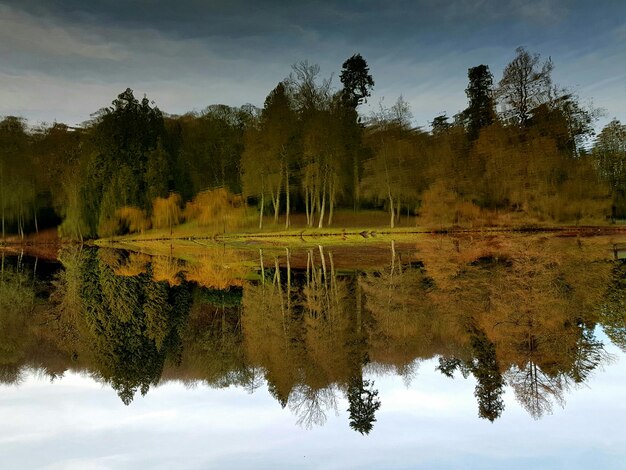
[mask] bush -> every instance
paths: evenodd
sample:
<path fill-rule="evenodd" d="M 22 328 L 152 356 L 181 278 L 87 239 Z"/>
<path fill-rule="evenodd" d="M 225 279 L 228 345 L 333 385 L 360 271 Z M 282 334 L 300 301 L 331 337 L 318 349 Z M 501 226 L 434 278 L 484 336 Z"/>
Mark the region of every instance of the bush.
<path fill-rule="evenodd" d="M 198 225 L 204 227 L 210 227 L 217 230 L 226 229 L 232 229 L 236 227 L 244 220 L 245 214 L 245 201 L 242 196 L 229 193 L 225 188 L 220 188 L 213 190 L 206 190 L 198 193 L 194 199 L 186 204 L 184 213 L 185 219 L 189 221 L 197 221 Z"/>

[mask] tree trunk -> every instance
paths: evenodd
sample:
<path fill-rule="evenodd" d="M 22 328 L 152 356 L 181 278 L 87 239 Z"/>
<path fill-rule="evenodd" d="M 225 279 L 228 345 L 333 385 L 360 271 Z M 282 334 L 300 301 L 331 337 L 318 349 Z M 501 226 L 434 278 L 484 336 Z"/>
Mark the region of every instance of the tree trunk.
<path fill-rule="evenodd" d="M 398 224 L 400 223 L 401 209 L 400 197 L 398 195 L 397 205 L 397 209 L 396 207 L 397 212 L 396 221 Z"/>
<path fill-rule="evenodd" d="M 5 235 L 5 202 L 4 181 L 4 165 L 0 166 L 0 192 L 1 190 L 0 196 L 2 199 L 2 238 L 4 241 Z"/>
<path fill-rule="evenodd" d="M 322 228 L 323 226 L 323 221 L 325 209 L 326 199 L 326 191 L 325 184 L 322 190 L 322 197 L 320 206 L 320 210 L 318 228 Z"/>
<path fill-rule="evenodd" d="M 307 227 L 311 225 L 309 205 L 309 189 L 307 185 L 305 188 L 305 205 L 306 221 Z"/>
<path fill-rule="evenodd" d="M 290 257 L 290 253 L 289 248 L 286 248 L 286 252 L 287 274 L 287 310 L 289 315 L 291 315 L 291 274 Z"/>
<path fill-rule="evenodd" d="M 358 211 L 360 202 L 359 174 L 358 169 L 358 156 L 356 152 L 354 152 L 353 159 L 353 186 L 354 184 L 353 193 L 353 202 L 354 212 Z"/>
<path fill-rule="evenodd" d="M 394 228 L 395 213 L 394 209 L 393 198 L 390 192 L 388 193 L 390 208 L 390 228 Z"/>
<path fill-rule="evenodd" d="M 329 212 L 327 224 L 329 226 L 331 226 L 333 217 L 334 210 L 335 196 L 336 191 L 334 182 L 331 186 L 330 190 L 329 201 Z"/>
<path fill-rule="evenodd" d="M 360 335 L 362 327 L 362 295 L 361 286 L 359 280 L 359 275 L 357 271 L 354 275 L 355 277 L 355 286 L 356 308 L 356 332 Z"/>
<path fill-rule="evenodd" d="M 263 227 L 263 222 L 264 202 L 264 190 L 261 195 L 260 211 L 259 222 L 259 229 L 262 229 Z"/>
<path fill-rule="evenodd" d="M 275 200 L 273 200 L 274 212 L 274 223 L 278 223 L 278 218 L 280 205 L 279 196 L 278 194 Z"/>
<path fill-rule="evenodd" d="M 271 194 L 273 207 L 274 207 L 274 223 L 278 223 L 278 218 L 280 207 L 280 190 L 281 184 L 279 181 L 279 184 L 277 188 L 275 195 L 273 191 L 273 189 Z"/>
<path fill-rule="evenodd" d="M 289 228 L 290 226 L 290 193 L 289 174 L 289 170 L 287 166 L 285 166 L 285 176 L 286 180 L 285 181 L 286 203 L 286 211 L 285 228 Z"/>
<path fill-rule="evenodd" d="M 263 286 L 265 283 L 265 274 L 263 257 L 263 253 L 262 249 L 259 249 L 260 259 L 261 276 Z"/>

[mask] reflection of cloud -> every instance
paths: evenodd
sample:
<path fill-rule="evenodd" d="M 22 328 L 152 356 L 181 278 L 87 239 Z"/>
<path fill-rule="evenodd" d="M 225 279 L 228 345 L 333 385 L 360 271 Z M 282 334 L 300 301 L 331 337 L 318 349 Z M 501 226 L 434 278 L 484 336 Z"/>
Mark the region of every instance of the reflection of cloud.
<path fill-rule="evenodd" d="M 64 25 L 49 21 L 44 21 L 31 15 L 4 5 L 0 5 L 0 44 L 12 49 L 13 53 L 39 53 L 48 55 L 67 56 L 73 55 L 91 59 L 122 60 L 128 55 L 119 47 L 79 27 Z"/>
<path fill-rule="evenodd" d="M 119 468 L 124 464 L 129 465 L 128 458 L 121 456 L 105 456 L 107 457 L 95 458 L 73 459 L 69 459 L 43 467 L 43 470 L 110 470 L 115 468 Z"/>
<path fill-rule="evenodd" d="M 505 459 L 509 469 L 546 468 L 596 468 L 621 468 L 625 457 L 626 441 L 622 423 L 626 412 L 626 403 L 623 399 L 624 360 L 612 365 L 596 377 L 590 387 L 579 390 L 569 398 L 569 407 L 538 423 L 531 419 L 516 403 L 512 392 L 504 395 L 508 412 L 500 421 L 489 423 L 476 417 L 472 379 L 449 379 L 435 371 L 436 361 L 425 361 L 420 378 L 407 390 L 398 376 L 375 377 L 382 404 L 374 431 L 365 439 L 347 426 L 347 402 L 340 397 L 338 419 L 331 413 L 324 428 L 309 431 L 296 426 L 289 410 L 283 410 L 263 387 L 251 395 L 239 388 L 214 389 L 201 385 L 190 390 L 175 382 L 166 383 L 152 390 L 148 397 L 125 408 L 110 389 L 103 388 L 92 380 L 71 373 L 56 383 L 29 378 L 20 390 L 0 386 L 2 424 L 0 438 L 34 429 L 46 430 L 47 440 L 24 442 L 3 446 L 2 463 L 6 468 L 45 468 L 49 469 L 100 468 L 131 469 L 146 468 L 368 468 L 501 468 Z M 155 418 L 128 423 L 125 418 L 146 415 Z M 176 413 L 153 414 L 164 410 Z M 92 423 L 103 424 L 94 430 Z"/>
<path fill-rule="evenodd" d="M 517 0 L 512 3 L 516 6 L 516 10 L 523 18 L 545 24 L 557 22 L 563 19 L 566 13 L 565 4 L 556 0 L 536 0 L 532 1 L 524 0 Z"/>

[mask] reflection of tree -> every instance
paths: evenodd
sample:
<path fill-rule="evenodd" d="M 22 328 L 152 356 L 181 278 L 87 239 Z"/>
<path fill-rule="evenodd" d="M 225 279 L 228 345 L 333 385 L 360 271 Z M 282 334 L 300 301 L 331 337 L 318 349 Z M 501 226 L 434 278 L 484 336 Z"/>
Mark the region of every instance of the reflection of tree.
<path fill-rule="evenodd" d="M 565 392 L 584 382 L 609 357 L 593 333 L 599 319 L 616 344 L 624 331 L 625 265 L 606 263 L 606 246 L 591 239 L 574 240 L 541 238 L 532 242 L 495 237 L 486 241 L 459 237 L 452 240 L 427 238 L 416 243 L 423 265 L 405 257 L 406 245 L 391 245 L 391 262 L 378 272 L 336 271 L 340 258 L 324 247 L 265 258 L 259 282 L 242 281 L 245 264 L 233 269 L 216 255 L 207 258 L 209 269 L 192 271 L 199 284 L 192 287 L 183 274 L 192 267 L 169 256 L 154 258 L 132 253 L 64 247 L 59 255 L 65 269 L 52 282 L 51 309 L 40 302 L 42 282 L 33 284 L 32 277 L 6 265 L 0 286 L 0 380 L 17 381 L 23 368 L 41 364 L 51 377 L 70 367 L 91 370 L 94 376 L 114 387 L 126 404 L 160 380 L 179 379 L 191 384 L 200 380 L 217 387 L 236 385 L 253 392 L 265 378 L 270 393 L 283 407 L 290 406 L 305 427 L 324 421 L 328 409 L 336 409 L 336 393 L 342 392 L 348 400 L 351 427 L 365 435 L 372 430 L 380 400 L 372 382 L 364 378 L 364 368 L 383 374 L 397 372 L 408 382 L 423 358 L 440 357 L 439 371 L 451 377 L 456 371 L 476 377 L 475 393 L 480 416 L 493 421 L 502 414 L 505 378 L 520 403 L 537 418 L 564 402 Z M 229 282 L 235 270 L 241 287 Z M 604 288 L 613 276 L 607 294 Z"/>
<path fill-rule="evenodd" d="M 297 424 L 309 429 L 315 425 L 320 426 L 324 425 L 327 418 L 326 414 L 330 409 L 337 413 L 337 398 L 336 389 L 331 386 L 323 388 L 315 388 L 305 384 L 301 384 L 294 388 L 290 394 L 288 403 L 291 410 L 298 417 Z"/>
<path fill-rule="evenodd" d="M 188 264 L 185 276 L 187 280 L 211 289 L 216 289 L 225 290 L 232 286 L 242 286 L 246 271 L 242 264 L 242 259 L 232 250 L 225 250 L 214 248 L 207 248 L 198 259 L 196 262 Z"/>
<path fill-rule="evenodd" d="M 584 243 L 543 238 L 538 241 L 512 244 L 510 240 L 473 242 L 461 239 L 426 264 L 429 273 L 434 272 L 437 285 L 433 295 L 439 307 L 453 313 L 450 317 L 457 326 L 456 331 L 467 331 L 466 335 L 458 335 L 458 345 L 465 354 L 441 360 L 440 370 L 450 376 L 457 368 L 466 374 L 474 374 L 478 382 L 476 392 L 481 416 L 493 420 L 502 412 L 503 374 L 514 390 L 518 401 L 536 418 L 552 409 L 553 403 L 562 404 L 565 391 L 572 385 L 583 382 L 595 368 L 608 359 L 602 345 L 593 335 L 593 326 L 607 276 L 607 264 L 602 260 L 607 254 L 591 241 Z"/>
<path fill-rule="evenodd" d="M 562 375 L 553 376 L 546 373 L 534 362 L 527 362 L 524 368 L 519 368 L 515 366 L 508 371 L 507 376 L 509 382 L 513 388 L 517 399 L 533 418 L 537 419 L 541 418 L 544 414 L 551 414 L 554 401 L 562 407 L 564 404 L 564 392 L 566 385 Z"/>
<path fill-rule="evenodd" d="M 364 305 L 370 319 L 367 326 L 369 331 L 369 356 L 373 361 L 393 364 L 401 375 L 413 373 L 416 357 L 431 357 L 434 338 L 433 322 L 436 321 L 431 303 L 426 295 L 429 289 L 428 279 L 419 267 L 404 265 L 392 242 L 391 253 L 391 260 L 389 267 L 379 272 L 367 273 L 357 278 L 358 287 L 362 289 L 365 299 Z"/>
<path fill-rule="evenodd" d="M 262 280 L 259 284 L 246 286 L 243 291 L 243 305 L 242 326 L 247 360 L 253 365 L 264 368 L 270 392 L 284 408 L 287 404 L 292 389 L 300 380 L 303 349 L 303 327 L 297 313 L 292 309 L 291 274 L 288 268 L 287 285 L 282 284 L 280 269 L 276 260 L 272 277 L 261 263 Z"/>
<path fill-rule="evenodd" d="M 307 360 L 303 365 L 307 380 L 313 383 L 325 384 L 344 377 L 348 374 L 349 366 L 349 357 L 346 349 L 349 332 L 354 329 L 354 325 L 350 318 L 350 311 L 354 305 L 347 281 L 339 279 L 335 272 L 332 253 L 325 253 L 320 245 L 319 250 L 319 262 L 316 262 L 315 252 L 311 250 L 308 254 L 306 280 L 302 290 L 302 304 L 305 332 L 304 338 L 307 356 Z"/>
<path fill-rule="evenodd" d="M 150 385 L 158 384 L 166 356 L 177 352 L 180 341 L 180 329 L 188 312 L 190 301 L 188 291 L 184 286 L 168 288 L 167 284 L 153 282 L 151 270 L 136 277 L 117 276 L 109 265 L 103 262 L 98 254 L 91 252 L 87 258 L 82 294 L 87 321 L 91 334 L 98 375 L 111 384 L 125 404 L 130 404 L 137 390 L 146 395 Z"/>
<path fill-rule="evenodd" d="M 464 360 L 454 357 L 440 357 L 438 370 L 448 377 L 452 377 L 455 370 L 459 369 L 465 378 L 471 373 L 475 377 L 477 382 L 474 394 L 478 401 L 480 417 L 493 421 L 499 417 L 504 409 L 504 404 L 502 398 L 504 391 L 504 381 L 498 365 L 495 346 L 482 331 L 475 330 L 470 334 L 471 358 Z"/>
<path fill-rule="evenodd" d="M 619 347 L 622 351 L 626 352 L 626 262 L 620 261 L 616 263 L 612 276 L 612 281 L 607 291 L 606 297 L 600 309 L 600 321 L 607 335 L 615 345 Z"/>
<path fill-rule="evenodd" d="M 378 390 L 374 389 L 374 381 L 364 380 L 360 377 L 355 377 L 349 381 L 347 395 L 349 403 L 348 411 L 350 415 L 350 427 L 361 434 L 368 434 L 373 428 L 373 424 L 376 420 L 375 415 L 376 411 L 380 408 L 381 404 L 378 398 Z"/>
<path fill-rule="evenodd" d="M 213 290 L 198 287 L 194 288 L 194 299 L 188 322 L 184 331 L 183 342 L 184 346 L 183 361 L 185 365 L 196 378 L 201 378 L 212 386 L 225 387 L 232 385 L 241 385 L 252 389 L 258 386 L 257 372 L 246 361 L 243 343 L 242 322 L 241 289 L 233 288 L 227 291 Z"/>
<path fill-rule="evenodd" d="M 576 344 L 559 362 L 539 364 L 533 359 L 532 351 L 530 351 L 527 360 L 512 366 L 506 375 L 507 380 L 512 387 L 519 402 L 533 418 L 537 419 L 552 412 L 554 403 L 562 407 L 565 403 L 564 394 L 571 388 L 585 382 L 591 373 L 599 366 L 609 361 L 609 357 L 605 350 L 602 342 L 596 339 L 591 329 L 587 329 L 581 326 L 581 332 Z"/>
<path fill-rule="evenodd" d="M 21 268 L 19 261 L 17 266 L 7 265 L 3 253 L 0 275 L 0 382 L 7 383 L 18 383 L 21 378 L 20 368 L 26 358 L 28 345 L 33 339 L 29 327 L 35 307 L 35 291 L 32 278 Z"/>
<path fill-rule="evenodd" d="M 483 418 L 493 421 L 499 417 L 504 409 L 504 404 L 502 400 L 502 395 L 504 391 L 504 381 L 500 372 L 496 356 L 496 351 L 494 345 L 486 336 L 483 332 L 478 332 L 471 337 L 471 344 L 474 355 L 472 372 L 476 378 L 477 382 L 475 393 L 479 406 L 479 415 Z"/>

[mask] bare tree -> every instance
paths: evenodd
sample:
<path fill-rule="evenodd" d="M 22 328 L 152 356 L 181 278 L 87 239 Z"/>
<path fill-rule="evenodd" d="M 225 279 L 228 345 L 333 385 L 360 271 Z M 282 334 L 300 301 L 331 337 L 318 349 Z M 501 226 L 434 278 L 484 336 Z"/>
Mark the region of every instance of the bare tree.
<path fill-rule="evenodd" d="M 551 73 L 553 69 L 553 64 L 550 58 L 546 61 L 540 64 L 540 54 L 530 54 L 524 47 L 520 47 L 516 49 L 517 55 L 505 68 L 497 91 L 497 95 L 504 117 L 525 126 L 532 114 L 532 110 L 542 104 L 549 101 L 552 87 Z"/>

